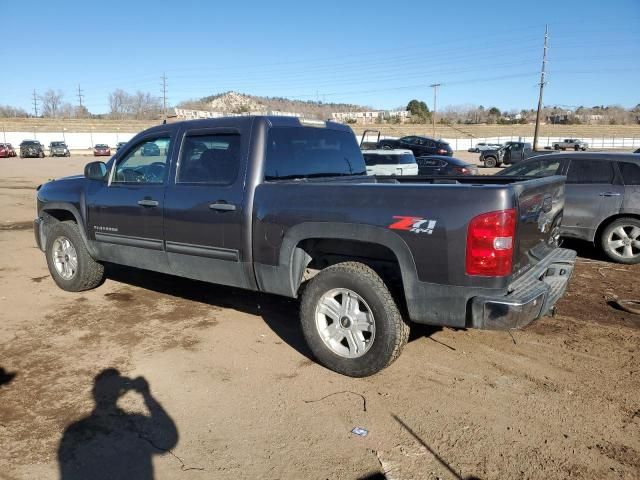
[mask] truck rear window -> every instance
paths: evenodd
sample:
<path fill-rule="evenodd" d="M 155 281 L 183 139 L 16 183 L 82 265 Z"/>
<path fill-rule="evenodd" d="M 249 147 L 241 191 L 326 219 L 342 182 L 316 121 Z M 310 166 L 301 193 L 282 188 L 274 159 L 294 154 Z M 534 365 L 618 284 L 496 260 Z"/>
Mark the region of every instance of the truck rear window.
<path fill-rule="evenodd" d="M 273 127 L 268 134 L 265 169 L 265 179 L 270 180 L 293 178 L 303 178 L 329 176 L 358 175 L 366 175 L 366 169 L 362 154 L 352 133 L 345 131 L 311 127 Z"/>

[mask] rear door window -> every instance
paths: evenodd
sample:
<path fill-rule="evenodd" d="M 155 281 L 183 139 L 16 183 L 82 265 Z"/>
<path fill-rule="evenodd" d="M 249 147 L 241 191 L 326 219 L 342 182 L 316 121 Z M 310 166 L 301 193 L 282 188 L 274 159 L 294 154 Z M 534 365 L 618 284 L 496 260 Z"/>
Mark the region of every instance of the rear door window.
<path fill-rule="evenodd" d="M 269 129 L 266 153 L 265 179 L 272 180 L 287 178 L 296 178 L 353 175 L 366 175 L 366 168 L 364 159 L 353 134 L 347 131 L 310 127 L 276 127 Z"/>
<path fill-rule="evenodd" d="M 180 162 L 178 168 L 176 183 L 183 183 L 217 185 L 231 185 L 236 179 L 239 171 L 240 163 L 241 137 L 237 134 L 208 134 L 204 135 L 186 135 L 181 151 Z"/>
<path fill-rule="evenodd" d="M 622 175 L 623 181 L 625 185 L 640 185 L 640 165 L 636 163 L 625 162 L 621 162 L 618 164 Z"/>
<path fill-rule="evenodd" d="M 567 183 L 576 184 L 609 184 L 613 183 L 614 175 L 613 167 L 611 161 L 587 160 L 577 160 L 573 159 L 570 164 L 567 176 Z"/>

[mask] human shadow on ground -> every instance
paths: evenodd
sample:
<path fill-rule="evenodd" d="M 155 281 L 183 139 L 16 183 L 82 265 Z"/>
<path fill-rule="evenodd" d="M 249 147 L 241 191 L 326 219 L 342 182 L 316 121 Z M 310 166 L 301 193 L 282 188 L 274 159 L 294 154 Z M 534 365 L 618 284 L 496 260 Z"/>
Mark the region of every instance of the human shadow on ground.
<path fill-rule="evenodd" d="M 3 385 L 10 383 L 14 379 L 17 374 L 14 372 L 9 372 L 4 369 L 4 368 L 0 367 L 0 387 Z"/>
<path fill-rule="evenodd" d="M 150 480 L 154 478 L 152 456 L 168 453 L 178 443 L 178 431 L 174 422 L 158 401 L 152 395 L 147 381 L 142 377 L 133 379 L 122 376 L 118 370 L 111 368 L 102 371 L 96 376 L 92 392 L 95 400 L 95 407 L 89 415 L 68 426 L 65 430 L 58 449 L 58 460 L 61 480 L 112 480 L 125 479 Z M 141 395 L 150 415 L 126 412 L 117 406 L 118 399 L 129 391 L 133 391 Z"/>

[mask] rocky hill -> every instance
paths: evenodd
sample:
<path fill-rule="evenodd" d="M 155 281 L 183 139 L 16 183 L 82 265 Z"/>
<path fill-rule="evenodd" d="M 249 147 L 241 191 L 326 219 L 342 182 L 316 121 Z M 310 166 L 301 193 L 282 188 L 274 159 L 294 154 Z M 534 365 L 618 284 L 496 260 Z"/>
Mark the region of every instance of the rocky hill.
<path fill-rule="evenodd" d="M 300 113 L 307 117 L 325 119 L 330 118 L 332 112 L 361 111 L 373 110 L 371 107 L 350 104 L 336 103 L 326 103 L 319 101 L 310 101 L 296 100 L 279 97 L 261 97 L 231 91 L 209 96 L 196 100 L 181 102 L 177 107 L 182 108 L 230 113 L 240 113 L 254 111 L 279 111 Z"/>

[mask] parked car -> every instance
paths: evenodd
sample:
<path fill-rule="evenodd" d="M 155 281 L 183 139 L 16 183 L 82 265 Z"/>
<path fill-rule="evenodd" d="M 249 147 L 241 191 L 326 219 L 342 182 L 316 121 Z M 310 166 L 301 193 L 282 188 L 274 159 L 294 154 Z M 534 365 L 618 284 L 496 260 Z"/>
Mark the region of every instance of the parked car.
<path fill-rule="evenodd" d="M 96 144 L 93 149 L 93 155 L 96 156 L 109 156 L 111 155 L 111 151 L 109 146 L 105 144 Z"/>
<path fill-rule="evenodd" d="M 559 234 L 564 237 L 574 238 L 591 242 L 600 247 L 609 258 L 617 262 L 631 264 L 640 263 L 640 158 L 635 154 L 611 153 L 587 153 L 557 154 L 541 157 L 534 157 L 502 171 L 497 175 L 529 177 L 534 176 L 567 175 L 567 182 L 565 188 L 565 207 Z"/>
<path fill-rule="evenodd" d="M 126 142 L 118 142 L 115 149 L 116 151 L 117 152 L 128 143 Z"/>
<path fill-rule="evenodd" d="M 45 257 L 54 282 L 65 291 L 81 291 L 99 286 L 104 276 L 104 261 L 257 291 L 301 298 L 300 319 L 307 344 L 320 363 L 340 373 L 357 377 L 368 376 L 388 366 L 400 353 L 408 338 L 410 321 L 455 327 L 505 329 L 520 327 L 551 311 L 565 289 L 575 263 L 575 252 L 553 246 L 547 224 L 563 210 L 564 178 L 558 176 L 526 180 L 510 177 L 494 178 L 485 186 L 479 177 L 460 176 L 456 181 L 435 177 L 367 177 L 366 165 L 351 128 L 335 122 L 307 121 L 292 117 L 260 117 L 248 116 L 178 122 L 156 126 L 135 136 L 120 154 L 105 162 L 95 161 L 85 165 L 85 175 L 53 180 L 38 187 L 35 238 Z M 161 140 L 169 145 L 162 157 L 141 157 L 139 153 L 146 143 Z"/>
<path fill-rule="evenodd" d="M 547 152 L 533 151 L 531 143 L 517 141 L 519 142 L 508 142 L 502 147 L 497 149 L 485 150 L 481 152 L 479 160 L 486 167 L 490 168 L 501 167 L 503 164 L 508 165 L 515 164 L 533 156 L 548 153 L 553 153 L 550 151 Z"/>
<path fill-rule="evenodd" d="M 11 143 L 0 143 L 0 157 L 4 158 L 15 157 L 16 155 L 15 149 L 13 147 Z"/>
<path fill-rule="evenodd" d="M 488 150 L 494 150 L 502 147 L 504 145 L 497 143 L 492 143 L 480 142 L 475 145 L 475 147 L 468 148 L 468 152 L 473 153 L 480 153 L 481 151 Z"/>
<path fill-rule="evenodd" d="M 45 154 L 43 145 L 37 140 L 24 140 L 20 145 L 20 158 L 44 158 Z"/>
<path fill-rule="evenodd" d="M 416 158 L 417 163 L 418 163 L 419 175 L 478 175 L 478 167 L 462 160 L 452 157 L 436 155 L 429 156 Z"/>
<path fill-rule="evenodd" d="M 564 150 L 571 149 L 576 151 L 580 150 L 584 151 L 588 149 L 588 144 L 578 139 L 572 138 L 562 140 L 561 142 L 553 142 L 552 146 L 554 150 Z"/>
<path fill-rule="evenodd" d="M 379 141 L 377 147 L 379 149 L 406 149 L 411 150 L 416 158 L 428 155 L 441 155 L 452 156 L 454 152 L 448 143 L 441 140 L 435 140 L 427 137 L 415 136 L 407 136 L 399 139 L 384 139 Z"/>
<path fill-rule="evenodd" d="M 66 157 L 70 156 L 70 152 L 65 142 L 61 141 L 50 142 L 49 149 L 49 153 L 51 157 L 62 156 Z"/>
<path fill-rule="evenodd" d="M 159 146 L 155 143 L 151 142 L 144 144 L 141 150 L 141 155 L 144 156 L 160 156 L 160 150 Z"/>
<path fill-rule="evenodd" d="M 10 144 L 4 143 L 0 143 L 0 158 L 8 158 L 14 156 L 15 156 L 15 152 L 11 146 Z M 12 151 L 13 151 L 13 155 L 12 156 Z"/>
<path fill-rule="evenodd" d="M 396 175 L 418 175 L 418 165 L 414 156 L 410 150 L 369 150 L 362 152 L 366 166 L 366 173 L 369 175 L 379 175 L 383 176 Z"/>

